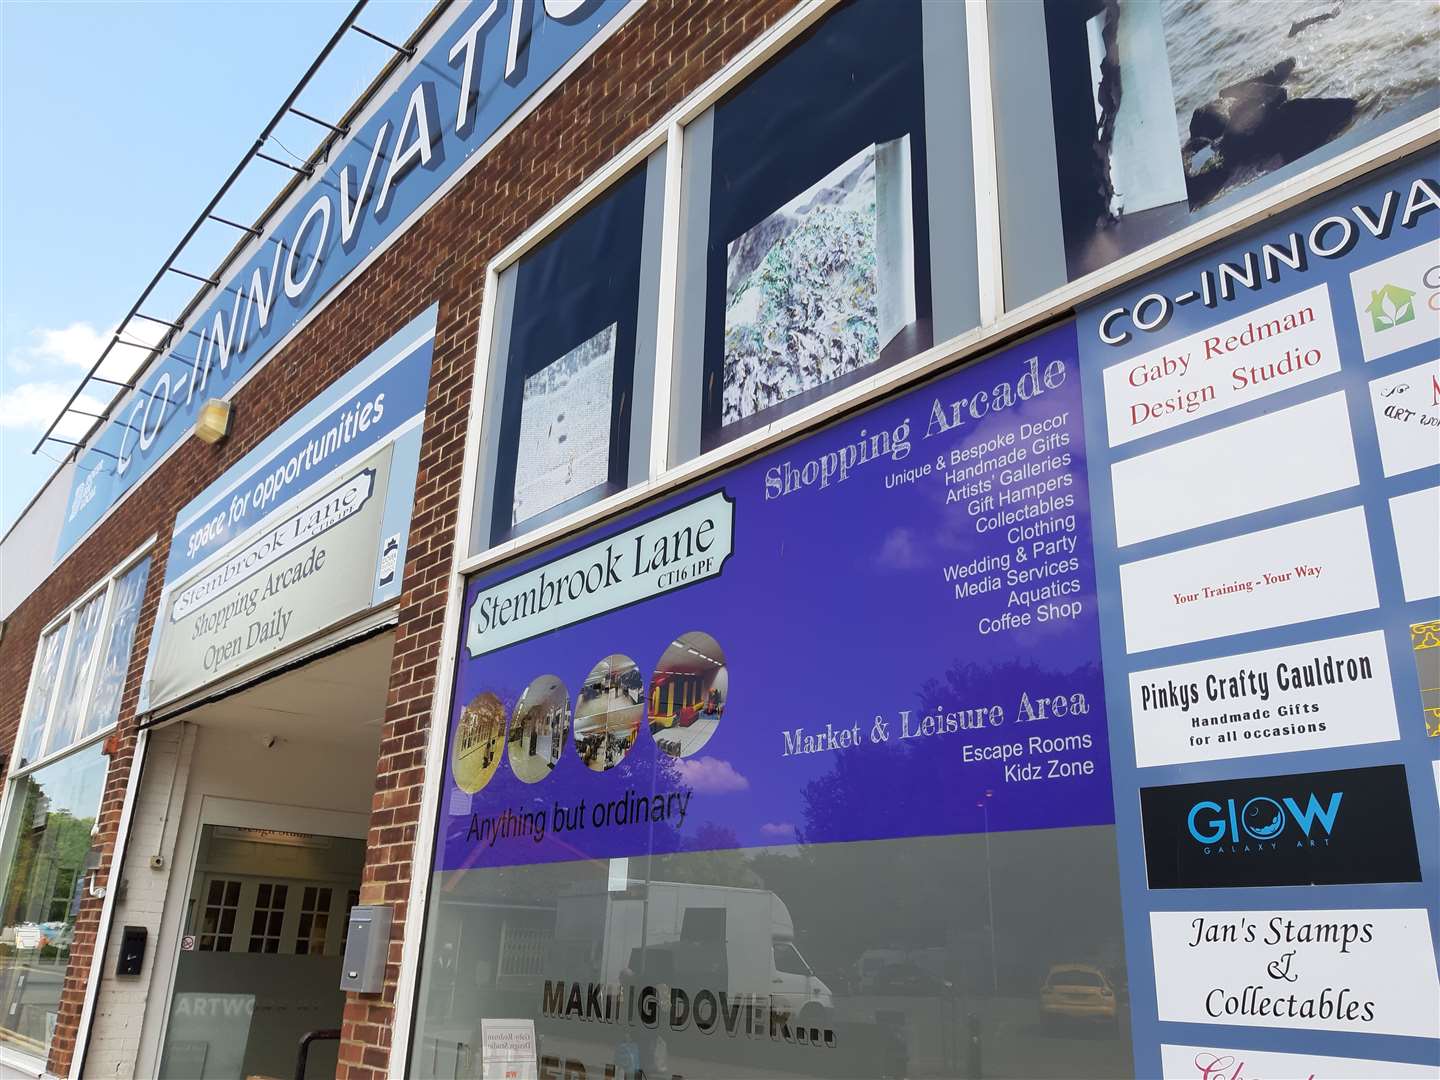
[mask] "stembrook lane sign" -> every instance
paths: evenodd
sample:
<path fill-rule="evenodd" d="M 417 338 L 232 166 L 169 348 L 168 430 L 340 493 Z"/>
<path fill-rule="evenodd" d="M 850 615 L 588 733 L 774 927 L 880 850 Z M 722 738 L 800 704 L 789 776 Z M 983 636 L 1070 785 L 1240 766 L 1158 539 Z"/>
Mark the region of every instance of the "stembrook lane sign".
<path fill-rule="evenodd" d="M 473 657 L 720 574 L 733 549 L 733 505 L 724 492 L 716 492 L 479 593 L 471 606 L 466 639 L 467 652 Z"/>
<path fill-rule="evenodd" d="M 349 618 L 399 595 L 428 383 L 435 322 L 433 307 L 324 391 L 181 511 L 174 528 L 161 607 L 142 696 L 142 709 L 161 706 L 323 632 Z"/>

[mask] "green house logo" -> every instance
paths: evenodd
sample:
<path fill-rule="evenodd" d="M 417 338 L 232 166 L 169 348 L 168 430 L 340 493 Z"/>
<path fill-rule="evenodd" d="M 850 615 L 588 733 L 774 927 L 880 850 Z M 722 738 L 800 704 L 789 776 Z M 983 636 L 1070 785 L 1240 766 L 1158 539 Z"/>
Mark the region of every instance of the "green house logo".
<path fill-rule="evenodd" d="M 1416 292 L 1393 284 L 1388 284 L 1372 292 L 1371 302 L 1364 308 L 1371 316 L 1373 330 L 1378 333 L 1414 320 L 1416 316 L 1413 301 Z"/>

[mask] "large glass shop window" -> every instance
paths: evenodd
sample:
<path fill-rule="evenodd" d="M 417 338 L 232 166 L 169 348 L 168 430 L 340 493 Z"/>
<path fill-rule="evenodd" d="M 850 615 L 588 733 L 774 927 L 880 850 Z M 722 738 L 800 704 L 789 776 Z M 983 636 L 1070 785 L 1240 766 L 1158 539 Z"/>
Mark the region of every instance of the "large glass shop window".
<path fill-rule="evenodd" d="M 0 851 L 0 993 L 0 1045 L 42 1059 L 47 1055 L 59 1008 L 76 918 L 91 868 L 92 844 L 108 763 L 97 743 L 12 782 Z"/>
<path fill-rule="evenodd" d="M 671 429 L 671 462 L 682 461 L 764 425 L 976 325 L 978 312 L 964 5 L 913 0 L 854 0 L 839 7 L 776 59 L 687 127 L 679 334 L 681 344 Z"/>
<path fill-rule="evenodd" d="M 1131 1016 L 1089 510 L 1074 325 L 1062 324 L 734 464 L 559 542 L 486 569 L 467 580 L 446 733 L 410 1070 L 414 1075 L 478 1077 L 486 1020 L 534 1019 L 541 1077 L 718 1080 L 1133 1076 Z"/>
<path fill-rule="evenodd" d="M 1133 1073 L 1114 828 L 1084 828 L 692 853 L 436 874 L 432 883 L 412 1073 L 419 1076 L 478 1076 L 481 1017 L 535 1017 L 543 1075 L 631 1078 L 684 1076 L 689 1080 L 786 1077 L 1123 1077 Z M 817 791 L 812 811 L 825 814 L 824 793 Z M 1064 883 L 1064 902 L 1043 881 Z"/>
<path fill-rule="evenodd" d="M 91 846 L 108 766 L 99 740 L 117 721 L 124 682 L 129 668 L 150 562 L 148 556 L 117 571 L 46 630 L 39 639 L 26 708 L 17 737 L 0 830 L 0 1046 L 43 1061 L 57 1020 L 76 916 L 98 856 Z"/>
<path fill-rule="evenodd" d="M 490 482 L 481 484 L 472 533 L 472 551 L 480 551 L 597 500 L 645 477 L 651 424 L 661 199 L 663 186 L 663 151 L 631 172 L 500 276 L 486 409 L 485 454 Z"/>
<path fill-rule="evenodd" d="M 1042 4 L 989 4 L 999 160 L 1006 301 L 1012 307 L 1122 257 L 1440 105 L 1440 6 L 1345 0 L 1323 5 L 1297 0 L 1249 4 L 1161 0 L 1047 0 Z"/>

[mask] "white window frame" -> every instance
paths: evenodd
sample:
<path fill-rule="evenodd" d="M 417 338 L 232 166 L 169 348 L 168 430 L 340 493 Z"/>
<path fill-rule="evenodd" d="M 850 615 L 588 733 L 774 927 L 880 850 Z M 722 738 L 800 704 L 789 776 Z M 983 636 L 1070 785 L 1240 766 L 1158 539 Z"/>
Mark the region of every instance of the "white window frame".
<path fill-rule="evenodd" d="M 1055 320 L 1070 317 L 1078 306 L 1386 165 L 1440 143 L 1440 109 L 1396 127 L 1026 303 L 1006 308 L 1003 287 L 999 185 L 989 28 L 990 0 L 965 0 L 981 325 L 685 462 L 669 462 L 670 399 L 677 359 L 677 282 L 684 269 L 679 236 L 684 129 L 842 1 L 804 0 L 496 255 L 486 268 L 454 539 L 454 551 L 430 714 L 432 720 L 415 846 L 391 1053 L 392 1070 L 409 1064 L 442 776 L 465 582 L 469 576 L 583 530 L 636 505 L 693 482 L 854 409 L 996 349 Z M 623 490 L 509 540 L 474 553 L 470 551 L 473 510 L 481 475 L 482 431 L 495 328 L 499 276 L 663 144 L 666 149 L 652 427 L 648 477 Z"/>
<path fill-rule="evenodd" d="M 99 652 L 108 649 L 116 588 L 120 580 L 149 556 L 156 538 L 152 536 L 58 615 L 44 626 L 38 636 L 20 721 L 11 750 L 11 761 L 7 777 L 6 802 L 10 783 L 106 738 L 118 725 L 118 717 L 105 726 L 49 753 L 44 752 L 56 718 L 62 680 L 74 643 L 73 620 L 87 603 L 103 593 L 101 618 L 94 647 Z M 67 624 L 72 626 L 61 649 L 56 668 L 56 683 L 41 726 L 39 739 L 40 757 L 21 766 L 16 757 L 30 712 L 43 652 L 41 645 L 47 637 Z M 96 661 L 86 676 L 82 696 L 86 713 L 93 704 L 92 698 L 101 665 Z M 139 641 L 138 633 L 127 666 Z M 84 712 L 80 731 L 84 726 Z"/>
<path fill-rule="evenodd" d="M 20 721 L 11 748 L 11 761 L 0 792 L 0 839 L 6 834 L 15 799 L 14 791 L 23 778 L 107 739 L 118 728 L 119 718 L 103 728 L 45 756 L 43 750 L 54 720 L 60 680 L 64 672 L 73 637 L 68 634 L 57 663 L 55 697 L 50 701 L 39 739 L 42 756 L 22 767 L 17 764 L 15 757 L 29 712 L 41 659 L 40 642 L 79 612 L 86 603 L 105 590 L 101 623 L 95 645 L 96 650 L 107 649 L 115 586 L 125 575 L 151 554 L 156 538 L 154 534 L 43 628 L 38 636 Z M 0 1075 L 8 1068 L 39 1077 L 46 1074 L 46 1061 L 9 1046 L 0 1045 Z M 84 699 L 88 707 L 100 666 L 97 661 L 87 676 Z M 9 886 L 9 865 L 0 862 L 0 893 Z M 138 632 L 126 664 L 133 663 L 135 646 L 141 641 Z M 102 887 L 106 894 L 106 910 L 111 903 L 107 887 Z M 123 822 L 120 837 L 124 836 L 129 823 Z M 107 915 L 102 913 L 101 926 L 107 925 Z M 107 762 L 105 784 L 111 779 Z M 92 962 L 90 975 L 93 982 L 95 970 Z M 93 890 L 97 884 L 92 880 L 87 888 Z"/>

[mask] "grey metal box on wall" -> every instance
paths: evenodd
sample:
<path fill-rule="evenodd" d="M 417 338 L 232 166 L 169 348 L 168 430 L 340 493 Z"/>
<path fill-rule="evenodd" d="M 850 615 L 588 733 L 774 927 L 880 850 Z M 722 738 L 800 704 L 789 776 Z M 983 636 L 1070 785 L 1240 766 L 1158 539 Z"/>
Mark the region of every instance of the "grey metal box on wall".
<path fill-rule="evenodd" d="M 387 905 L 357 905 L 351 909 L 340 982 L 340 990 L 359 993 L 378 993 L 382 989 L 389 943 L 393 909 Z"/>

